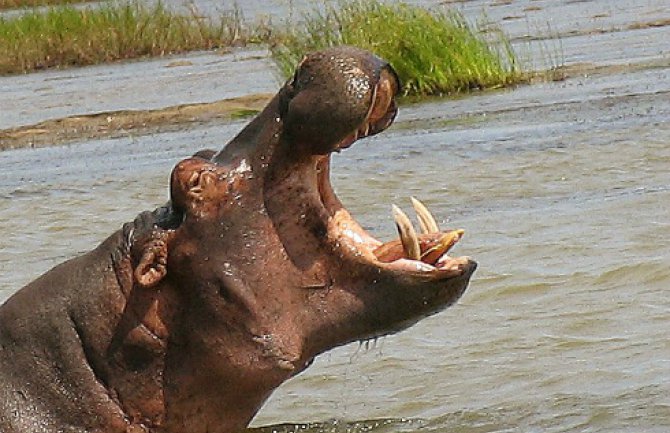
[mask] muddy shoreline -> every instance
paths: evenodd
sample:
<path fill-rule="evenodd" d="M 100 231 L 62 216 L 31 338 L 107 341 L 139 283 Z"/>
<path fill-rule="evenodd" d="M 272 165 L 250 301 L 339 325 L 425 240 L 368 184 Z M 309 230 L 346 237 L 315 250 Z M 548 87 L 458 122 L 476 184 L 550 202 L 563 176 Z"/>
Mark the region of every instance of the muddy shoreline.
<path fill-rule="evenodd" d="M 32 125 L 0 130 L 0 150 L 68 144 L 75 141 L 126 136 L 141 135 L 178 130 L 222 120 L 230 120 L 255 114 L 265 106 L 273 95 L 262 93 L 207 103 L 187 104 L 151 110 L 125 110 L 73 116 L 45 121 Z"/>

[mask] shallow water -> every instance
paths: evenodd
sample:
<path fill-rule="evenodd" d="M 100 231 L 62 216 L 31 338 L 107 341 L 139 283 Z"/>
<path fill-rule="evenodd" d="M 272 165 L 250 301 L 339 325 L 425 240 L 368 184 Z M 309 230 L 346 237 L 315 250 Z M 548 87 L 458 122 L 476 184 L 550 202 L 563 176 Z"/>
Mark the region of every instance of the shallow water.
<path fill-rule="evenodd" d="M 654 69 L 612 76 L 600 76 L 403 107 L 397 124 L 385 133 L 361 142 L 334 158 L 334 182 L 341 199 L 367 228 L 383 239 L 393 236 L 390 202 L 409 208 L 408 195 L 420 196 L 446 226 L 465 228 L 466 236 L 456 251 L 476 257 L 480 265 L 470 288 L 457 305 L 400 334 L 360 346 L 353 344 L 321 356 L 309 370 L 282 386 L 258 415 L 253 425 L 275 425 L 266 431 L 494 432 L 514 431 L 665 432 L 670 428 L 670 343 L 668 339 L 670 263 L 670 146 L 670 70 Z M 0 152 L 0 222 L 4 234 L 0 241 L 0 299 L 65 258 L 89 249 L 121 223 L 166 200 L 168 171 L 177 160 L 203 147 L 219 147 L 243 125 L 239 123 L 182 132 L 43 149 Z"/>
<path fill-rule="evenodd" d="M 192 53 L 174 57 L 160 58 L 143 61 L 96 65 L 88 67 L 46 71 L 25 75 L 0 77 L 0 129 L 34 124 L 46 120 L 84 114 L 124 110 L 147 110 L 192 103 L 210 102 L 257 93 L 272 92 L 278 87 L 278 81 L 264 50 L 252 51 L 238 51 L 225 54 L 209 53 Z"/>
<path fill-rule="evenodd" d="M 447 226 L 464 228 L 467 234 L 455 253 L 474 256 L 481 265 L 460 303 L 398 335 L 361 345 L 353 344 L 320 356 L 312 367 L 278 389 L 253 422 L 267 431 L 348 432 L 670 432 L 670 339 L 666 336 L 670 314 L 670 217 L 670 67 L 598 75 L 401 107 L 399 119 L 389 131 L 361 142 L 334 158 L 333 180 L 340 198 L 365 227 L 384 239 L 394 236 L 389 203 L 409 209 L 409 195 L 420 197 Z M 69 146 L 0 152 L 0 301 L 50 267 L 93 246 L 140 211 L 165 203 L 169 171 L 176 161 L 204 147 L 219 148 L 243 126 L 243 122 L 178 132 L 91 142 Z M 566 17 L 551 24 L 556 29 L 581 31 L 594 26 L 624 27 L 634 20 L 666 14 L 668 1 L 608 2 L 519 2 L 490 8 L 489 14 L 512 15 L 533 4 Z M 668 60 L 667 26 L 655 29 L 577 36 L 561 41 L 571 62 L 626 63 L 641 59 Z M 136 93 L 158 105 L 181 99 L 196 80 L 171 78 L 173 85 L 162 94 L 140 91 L 134 79 L 136 64 L 122 77 Z M 92 102 L 85 109 L 140 103 L 132 98 L 87 94 L 71 93 Z M 262 78 L 237 85 L 233 66 L 226 87 L 239 92 L 273 84 Z M 116 67 L 99 67 L 107 76 L 91 89 L 105 89 L 105 80 L 113 84 Z M 522 36 L 522 20 L 506 19 L 505 25 L 512 23 Z M 193 101 L 206 97 L 200 87 L 194 86 Z M 458 4 L 473 10 L 485 2 L 475 1 Z M 272 72 L 259 66 L 257 77 L 272 77 Z M 34 82 L 25 84 L 25 93 L 36 92 Z M 159 64 L 147 68 L 157 73 L 163 70 Z M 86 68 L 72 75 L 95 74 Z M 202 84 L 216 75 L 202 74 Z"/>

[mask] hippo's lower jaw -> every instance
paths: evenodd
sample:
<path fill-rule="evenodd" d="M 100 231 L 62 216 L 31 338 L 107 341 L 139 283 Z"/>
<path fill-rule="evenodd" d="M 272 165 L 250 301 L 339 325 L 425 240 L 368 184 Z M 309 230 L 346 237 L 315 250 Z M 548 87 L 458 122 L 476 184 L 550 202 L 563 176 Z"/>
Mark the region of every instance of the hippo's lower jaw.
<path fill-rule="evenodd" d="M 470 271 L 474 271 L 474 262 L 467 256 L 453 258 L 448 255 L 448 251 L 461 237 L 463 230 L 441 232 L 437 229 L 430 232 L 425 231 L 420 237 L 414 234 L 408 234 L 414 239 L 405 239 L 406 235 L 400 227 L 402 223 L 409 224 L 409 222 L 399 222 L 396 216 L 396 222 L 399 227 L 401 238 L 395 241 L 383 243 L 363 229 L 343 206 L 333 191 L 329 177 L 330 158 L 326 155 L 317 164 L 318 181 L 322 202 L 330 217 L 328 225 L 329 240 L 337 245 L 372 265 L 389 272 L 402 272 L 419 277 L 438 280 L 461 276 Z M 415 241 L 419 244 L 420 256 L 412 258 L 403 244 Z M 440 239 L 451 238 L 452 242 L 445 244 L 441 250 L 437 248 Z M 429 256 L 421 253 L 430 251 L 438 253 L 432 255 L 432 260 L 426 261 Z M 432 215 L 427 215 L 434 221 Z"/>
<path fill-rule="evenodd" d="M 309 207 L 319 209 L 312 214 L 320 215 L 323 232 L 317 237 L 320 247 L 313 260 L 327 270 L 315 283 L 310 282 L 301 287 L 324 292 L 320 297 L 334 318 L 325 318 L 325 323 L 314 327 L 312 335 L 306 339 L 308 343 L 299 358 L 304 360 L 340 344 L 377 337 L 397 332 L 410 326 L 427 316 L 434 314 L 455 303 L 465 291 L 477 264 L 468 257 L 451 257 L 448 253 L 451 247 L 460 240 L 463 230 L 440 231 L 433 220 L 433 227 L 425 227 L 421 234 L 408 233 L 404 229 L 400 231 L 400 238 L 389 242 L 382 242 L 366 231 L 342 204 L 331 185 L 330 174 L 330 154 L 312 158 L 295 178 L 315 179 L 316 187 L 311 199 L 295 199 L 301 203 L 311 202 Z M 291 256 L 290 238 L 302 235 L 279 236 L 287 240 L 284 245 Z M 424 208 L 418 211 L 420 218 L 433 219 Z M 407 244 L 416 244 L 415 253 Z M 397 216 L 396 222 L 400 227 L 403 223 Z M 296 372 L 303 369 L 297 361 Z M 363 128 L 358 128 L 354 134 L 359 134 Z M 313 266 L 306 271 L 312 272 Z"/>

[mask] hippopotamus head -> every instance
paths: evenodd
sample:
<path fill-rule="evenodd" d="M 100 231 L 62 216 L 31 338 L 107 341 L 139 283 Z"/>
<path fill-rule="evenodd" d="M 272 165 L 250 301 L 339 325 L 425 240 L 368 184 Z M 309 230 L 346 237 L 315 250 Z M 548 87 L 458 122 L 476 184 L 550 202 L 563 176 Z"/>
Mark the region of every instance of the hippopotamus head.
<path fill-rule="evenodd" d="M 477 264 L 467 257 L 453 258 L 445 253 L 460 237 L 461 231 L 440 232 L 429 213 L 416 201 L 424 233 L 417 235 L 404 215 L 395 209 L 401 238 L 384 244 L 363 229 L 339 201 L 329 180 L 330 154 L 345 149 L 357 140 L 384 131 L 396 117 L 399 81 L 390 64 L 365 51 L 346 46 L 309 54 L 267 107 L 218 153 L 203 151 L 175 166 L 171 180 L 171 227 L 165 226 L 167 255 L 135 272 L 145 286 L 163 293 L 168 301 L 157 309 L 163 337 L 169 342 L 163 375 L 166 412 L 161 423 L 169 432 L 188 425 L 188 432 L 225 431 L 245 425 L 276 386 L 307 367 L 316 355 L 336 346 L 399 331 L 455 302 L 464 291 Z"/>

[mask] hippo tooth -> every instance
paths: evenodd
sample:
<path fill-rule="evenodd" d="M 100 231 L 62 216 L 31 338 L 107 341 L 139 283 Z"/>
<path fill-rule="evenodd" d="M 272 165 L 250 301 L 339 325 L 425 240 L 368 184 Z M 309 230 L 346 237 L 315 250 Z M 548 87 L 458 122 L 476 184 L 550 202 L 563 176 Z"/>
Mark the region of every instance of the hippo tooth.
<path fill-rule="evenodd" d="M 419 241 L 413 226 L 405 213 L 395 205 L 392 205 L 392 211 L 399 234 L 402 245 L 407 258 L 415 260 L 420 260 L 421 255 Z"/>
<path fill-rule="evenodd" d="M 413 206 L 417 215 L 421 229 L 422 233 L 427 234 L 440 232 L 439 227 L 434 217 L 433 216 L 423 203 L 414 197 L 410 197 Z"/>
<path fill-rule="evenodd" d="M 454 260 L 453 257 L 449 256 L 447 251 L 437 260 L 436 265 L 438 267 L 442 267 L 448 264 L 449 262 Z"/>
<path fill-rule="evenodd" d="M 459 230 L 454 230 L 447 233 L 443 234 L 435 245 L 425 251 L 421 256 L 421 260 L 427 263 L 433 264 L 439 261 L 462 237 L 464 233 L 464 229 L 457 229 Z"/>
<path fill-rule="evenodd" d="M 435 267 L 420 261 L 418 262 L 414 262 L 417 271 L 432 271 L 436 269 Z"/>
<path fill-rule="evenodd" d="M 450 271 L 459 270 L 461 266 L 465 264 L 469 261 L 469 257 L 465 256 L 458 257 L 454 258 L 445 253 L 438 261 L 436 264 L 436 267 L 441 270 L 446 270 Z"/>

